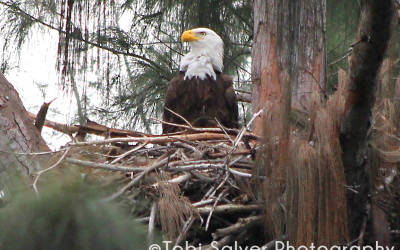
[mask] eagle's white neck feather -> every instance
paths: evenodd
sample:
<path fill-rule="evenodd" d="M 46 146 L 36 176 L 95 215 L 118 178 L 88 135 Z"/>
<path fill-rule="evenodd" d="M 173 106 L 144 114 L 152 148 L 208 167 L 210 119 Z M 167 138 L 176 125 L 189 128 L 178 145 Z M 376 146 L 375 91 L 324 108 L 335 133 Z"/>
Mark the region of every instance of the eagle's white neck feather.
<path fill-rule="evenodd" d="M 192 50 L 182 58 L 180 66 L 180 71 L 185 71 L 185 75 L 184 79 L 190 79 L 193 77 L 197 77 L 203 80 L 208 76 L 212 77 L 215 81 L 216 77 L 216 72 L 222 72 L 223 66 L 223 42 L 221 38 L 213 31 L 209 29 L 205 28 L 198 28 L 192 30 L 195 34 L 205 32 L 206 34 L 201 39 L 194 41 L 190 41 L 189 44 Z"/>

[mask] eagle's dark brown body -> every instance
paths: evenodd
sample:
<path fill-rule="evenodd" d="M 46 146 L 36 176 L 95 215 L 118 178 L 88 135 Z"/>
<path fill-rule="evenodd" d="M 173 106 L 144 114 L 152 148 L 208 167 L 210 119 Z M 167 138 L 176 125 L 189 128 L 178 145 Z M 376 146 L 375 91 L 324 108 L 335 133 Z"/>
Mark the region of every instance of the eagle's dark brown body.
<path fill-rule="evenodd" d="M 216 119 L 224 126 L 228 128 L 238 128 L 238 109 L 236 96 L 232 86 L 233 82 L 231 77 L 222 73 L 217 73 L 214 81 L 210 76 L 201 81 L 197 76 L 189 80 L 184 80 L 184 71 L 179 74 L 170 81 L 165 100 L 165 107 L 170 109 L 183 117 L 195 127 L 217 127 Z M 164 121 L 172 123 L 182 124 L 186 124 L 182 119 L 164 108 Z M 163 133 L 169 133 L 181 130 L 179 127 L 163 124 Z"/>

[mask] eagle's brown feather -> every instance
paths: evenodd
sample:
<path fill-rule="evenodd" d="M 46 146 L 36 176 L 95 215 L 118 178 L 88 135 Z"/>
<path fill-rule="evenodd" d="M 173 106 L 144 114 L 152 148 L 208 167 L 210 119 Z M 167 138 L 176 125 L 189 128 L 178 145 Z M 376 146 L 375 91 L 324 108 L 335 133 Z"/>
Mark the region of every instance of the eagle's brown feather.
<path fill-rule="evenodd" d="M 216 80 L 210 77 L 202 80 L 197 77 L 184 80 L 184 71 L 179 74 L 170 81 L 165 100 L 165 107 L 170 109 L 184 117 L 188 121 L 195 127 L 217 127 L 216 119 L 224 126 L 228 128 L 238 128 L 238 109 L 236 95 L 233 89 L 233 81 L 231 77 L 222 73 L 216 73 Z M 172 123 L 185 124 L 183 120 L 166 109 L 164 109 L 164 121 Z M 179 131 L 179 127 L 163 124 L 163 133 L 169 133 Z"/>

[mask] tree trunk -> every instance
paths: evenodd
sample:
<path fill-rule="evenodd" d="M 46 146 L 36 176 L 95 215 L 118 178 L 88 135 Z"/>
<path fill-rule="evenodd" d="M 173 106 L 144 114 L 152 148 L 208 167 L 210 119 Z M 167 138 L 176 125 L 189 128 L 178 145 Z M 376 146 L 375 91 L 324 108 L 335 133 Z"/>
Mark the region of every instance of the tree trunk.
<path fill-rule="evenodd" d="M 0 71 L 0 188 L 6 198 L 9 193 L 12 177 L 28 177 L 42 168 L 44 162 L 49 159 L 48 156 L 30 156 L 25 153 L 41 152 L 50 150 L 31 120 L 28 115 L 20 99 L 18 94 L 11 84 L 7 80 Z"/>
<path fill-rule="evenodd" d="M 341 164 L 336 164 L 335 149 L 340 148 L 337 133 L 326 133 L 324 140 L 318 140 L 318 146 L 310 146 L 307 136 L 300 137 L 291 132 L 290 115 L 292 108 L 298 108 L 308 114 L 315 113 L 318 102 L 316 92 L 322 100 L 325 87 L 326 65 L 325 22 L 326 0 L 300 0 L 296 1 L 286 0 L 279 1 L 265 0 L 254 0 L 254 43 L 252 53 L 252 75 L 253 87 L 252 104 L 254 113 L 265 107 L 263 118 L 255 121 L 254 133 L 264 136 L 256 157 L 255 176 L 262 175 L 265 181 L 254 179 L 256 198 L 261 191 L 264 203 L 264 214 L 265 230 L 272 239 L 278 239 L 284 236 L 295 246 L 315 244 L 330 245 L 347 242 L 347 230 L 340 230 L 346 220 L 345 194 L 342 188 L 345 182 Z M 334 126 L 332 118 L 328 117 L 323 124 Z M 327 112 L 320 112 L 320 120 Z M 313 134 L 310 126 L 306 133 Z M 335 140 L 329 141 L 333 134 Z M 285 205 L 281 210 L 282 200 Z M 315 124 L 312 120 L 309 124 Z M 342 190 L 341 194 L 336 190 Z"/>
<path fill-rule="evenodd" d="M 285 0 L 280 1 L 266 0 L 254 0 L 254 42 L 252 52 L 252 80 L 253 84 L 252 105 L 253 113 L 258 112 L 268 100 L 278 100 L 281 94 L 282 72 L 287 70 L 290 76 L 291 94 L 292 105 L 309 111 L 311 104 L 311 91 L 315 85 L 324 93 L 326 78 L 326 60 L 325 23 L 326 1 L 316 0 L 301 0 L 297 1 Z M 259 118 L 254 124 L 254 132 L 260 134 L 261 122 Z"/>
<path fill-rule="evenodd" d="M 352 188 L 348 192 L 348 212 L 351 238 L 356 239 L 360 234 L 363 222 L 367 217 L 366 209 L 369 191 L 368 181 L 366 171 L 367 141 L 368 131 L 370 128 L 370 121 L 372 114 L 372 110 L 375 100 L 376 78 L 386 50 L 390 36 L 390 31 L 392 11 L 392 0 L 365 0 L 362 15 L 357 42 L 353 45 L 353 52 L 350 63 L 349 76 L 349 93 L 346 103 L 346 115 L 342 125 L 341 139 L 341 143 L 343 151 L 343 161 L 346 173 L 346 177 L 347 185 Z"/>

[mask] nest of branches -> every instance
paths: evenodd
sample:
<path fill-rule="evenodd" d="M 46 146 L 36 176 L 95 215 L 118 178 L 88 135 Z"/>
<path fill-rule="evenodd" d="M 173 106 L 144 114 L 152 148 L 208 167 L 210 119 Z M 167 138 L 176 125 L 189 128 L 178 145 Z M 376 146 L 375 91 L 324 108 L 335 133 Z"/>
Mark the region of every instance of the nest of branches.
<path fill-rule="evenodd" d="M 249 123 L 240 130 L 222 128 L 195 128 L 177 124 L 187 131 L 164 135 L 152 135 L 107 128 L 91 121 L 85 126 L 67 126 L 46 120 L 45 125 L 65 133 L 88 133 L 106 136 L 107 139 L 95 141 L 77 141 L 69 144 L 59 152 L 53 165 L 37 174 L 34 184 L 35 189 L 41 174 L 52 169 L 62 161 L 70 165 L 82 167 L 87 181 L 105 189 L 109 194 L 104 201 L 116 201 L 129 210 L 140 222 L 148 224 L 150 243 L 157 231 L 161 231 L 165 240 L 169 240 L 174 245 L 186 244 L 194 246 L 200 246 L 205 250 L 212 242 L 214 247 L 232 244 L 264 244 L 260 241 L 262 234 L 262 220 L 260 215 L 261 205 L 256 202 L 249 192 L 255 155 L 257 136 L 247 131 Z M 254 116 L 251 123 L 261 112 Z"/>

